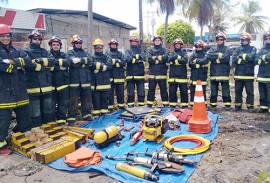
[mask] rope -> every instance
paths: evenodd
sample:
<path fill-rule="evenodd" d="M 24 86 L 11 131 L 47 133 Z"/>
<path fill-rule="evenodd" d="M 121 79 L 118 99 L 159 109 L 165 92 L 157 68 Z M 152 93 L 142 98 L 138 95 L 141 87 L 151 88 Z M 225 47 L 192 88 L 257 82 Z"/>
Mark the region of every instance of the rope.
<path fill-rule="evenodd" d="M 167 150 L 169 150 L 173 149 L 173 152 L 184 155 L 191 154 L 196 154 L 204 152 L 209 148 L 210 142 L 210 141 L 206 139 L 199 136 L 191 135 L 182 135 L 178 136 L 172 137 L 166 140 L 163 145 Z M 180 148 L 172 146 L 173 143 L 175 142 L 179 142 L 182 141 L 188 141 L 196 143 L 196 145 L 195 147 L 187 148 Z"/>

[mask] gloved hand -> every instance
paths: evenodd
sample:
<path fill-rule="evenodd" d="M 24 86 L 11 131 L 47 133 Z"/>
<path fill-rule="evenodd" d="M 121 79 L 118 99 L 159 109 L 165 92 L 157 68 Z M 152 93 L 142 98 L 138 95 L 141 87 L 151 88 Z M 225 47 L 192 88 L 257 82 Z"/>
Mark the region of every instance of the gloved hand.
<path fill-rule="evenodd" d="M 81 59 L 76 57 L 77 58 L 73 58 L 72 61 L 74 64 L 80 63 L 81 61 Z"/>
<path fill-rule="evenodd" d="M 106 71 L 107 69 L 107 65 L 104 64 L 102 67 L 102 71 Z"/>
<path fill-rule="evenodd" d="M 152 59 L 155 60 L 156 60 L 157 56 L 152 56 Z"/>
<path fill-rule="evenodd" d="M 3 62 L 7 64 L 10 64 L 10 60 L 8 59 L 3 59 Z"/>
<path fill-rule="evenodd" d="M 42 58 L 38 58 L 40 59 L 36 59 L 36 63 L 38 63 L 42 65 L 43 65 L 44 62 L 43 62 Z"/>
<path fill-rule="evenodd" d="M 157 57 L 159 61 L 162 61 L 162 55 L 160 55 Z"/>
<path fill-rule="evenodd" d="M 95 74 L 99 72 L 100 71 L 96 69 L 95 71 L 94 69 L 94 72 Z"/>
<path fill-rule="evenodd" d="M 136 54 L 136 58 L 137 60 L 141 60 L 141 55 L 140 54 Z"/>

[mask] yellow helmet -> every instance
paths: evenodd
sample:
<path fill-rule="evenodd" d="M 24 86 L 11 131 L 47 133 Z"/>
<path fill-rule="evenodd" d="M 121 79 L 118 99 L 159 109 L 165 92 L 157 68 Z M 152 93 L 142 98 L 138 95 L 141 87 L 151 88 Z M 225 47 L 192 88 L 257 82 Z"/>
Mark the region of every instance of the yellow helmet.
<path fill-rule="evenodd" d="M 73 42 L 78 42 L 82 43 L 83 40 L 82 39 L 79 35 L 76 34 L 72 36 L 70 40 L 70 43 L 73 44 L 75 43 Z"/>
<path fill-rule="evenodd" d="M 103 46 L 104 45 L 103 41 L 99 38 L 98 38 L 94 40 L 93 45 L 94 46 L 98 45 L 102 45 Z"/>
<path fill-rule="evenodd" d="M 244 39 L 248 39 L 250 41 L 252 39 L 252 35 L 246 32 L 242 34 L 240 38 L 240 40 Z"/>
<path fill-rule="evenodd" d="M 201 47 L 204 48 L 205 47 L 205 43 L 201 40 L 198 40 L 195 44 L 194 46 L 197 48 Z"/>

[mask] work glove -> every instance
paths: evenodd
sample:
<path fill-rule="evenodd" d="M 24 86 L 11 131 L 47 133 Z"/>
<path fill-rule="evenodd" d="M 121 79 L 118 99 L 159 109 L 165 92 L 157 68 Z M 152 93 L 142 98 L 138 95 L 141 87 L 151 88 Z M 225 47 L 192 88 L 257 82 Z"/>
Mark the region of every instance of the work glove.
<path fill-rule="evenodd" d="M 107 65 L 104 64 L 102 67 L 102 71 L 106 71 L 107 69 Z"/>
<path fill-rule="evenodd" d="M 152 59 L 155 60 L 156 60 L 157 56 L 152 56 Z"/>
<path fill-rule="evenodd" d="M 95 71 L 94 69 L 94 72 L 95 74 L 99 72 L 100 71 L 96 69 Z"/>
<path fill-rule="evenodd" d="M 162 55 L 160 55 L 157 57 L 159 61 L 162 61 Z"/>
<path fill-rule="evenodd" d="M 76 57 L 77 58 L 73 58 L 72 61 L 74 64 L 80 63 L 81 61 L 81 59 Z"/>
<path fill-rule="evenodd" d="M 10 64 L 10 59 L 3 59 L 3 62 L 7 64 Z"/>
<path fill-rule="evenodd" d="M 137 57 L 134 57 L 138 60 L 141 60 L 141 55 L 139 54 L 134 55 Z"/>

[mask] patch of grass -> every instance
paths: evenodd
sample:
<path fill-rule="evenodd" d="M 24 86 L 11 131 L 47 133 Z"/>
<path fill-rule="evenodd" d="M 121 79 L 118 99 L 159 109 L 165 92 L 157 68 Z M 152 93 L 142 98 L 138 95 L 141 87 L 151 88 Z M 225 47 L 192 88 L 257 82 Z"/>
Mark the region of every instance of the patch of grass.
<path fill-rule="evenodd" d="M 259 172 L 257 183 L 270 183 L 270 173 L 269 172 L 261 171 L 260 170 L 260 174 Z"/>

